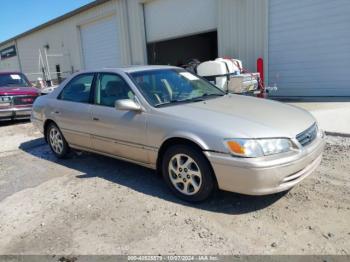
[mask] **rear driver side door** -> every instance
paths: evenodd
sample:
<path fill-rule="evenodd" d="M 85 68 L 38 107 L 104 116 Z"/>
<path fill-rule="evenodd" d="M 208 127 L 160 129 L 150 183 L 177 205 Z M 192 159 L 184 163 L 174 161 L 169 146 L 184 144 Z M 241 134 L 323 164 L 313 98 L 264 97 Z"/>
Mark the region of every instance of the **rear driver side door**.
<path fill-rule="evenodd" d="M 76 76 L 66 84 L 52 106 L 51 113 L 55 121 L 58 125 L 68 143 L 72 146 L 76 146 L 89 149 L 92 147 L 90 132 L 91 128 L 91 111 L 92 93 L 95 73 L 84 73 Z"/>

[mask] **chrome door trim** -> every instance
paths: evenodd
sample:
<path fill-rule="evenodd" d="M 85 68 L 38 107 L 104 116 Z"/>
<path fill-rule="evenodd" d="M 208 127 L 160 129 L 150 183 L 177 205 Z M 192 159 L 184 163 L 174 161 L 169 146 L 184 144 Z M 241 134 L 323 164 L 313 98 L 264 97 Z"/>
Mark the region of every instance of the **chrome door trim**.
<path fill-rule="evenodd" d="M 102 155 L 113 158 L 119 160 L 128 162 L 139 165 L 143 166 L 150 169 L 156 170 L 156 164 L 148 163 L 141 162 L 125 158 L 114 155 L 99 151 L 88 148 L 83 147 L 72 144 L 69 146 L 74 149 L 85 151 Z"/>
<path fill-rule="evenodd" d="M 108 142 L 112 142 L 112 143 L 124 145 L 140 149 L 144 149 L 157 152 L 159 149 L 159 148 L 142 144 L 132 142 L 121 140 L 116 140 L 111 138 L 100 136 L 93 135 L 89 133 L 83 132 L 78 132 L 74 130 L 64 128 L 63 130 L 62 128 L 62 132 L 68 132 L 80 135 L 86 135 L 91 136 L 92 139 L 96 139 Z"/>
<path fill-rule="evenodd" d="M 117 144 L 123 145 L 140 149 L 144 149 L 150 151 L 158 151 L 159 148 L 145 145 L 143 144 L 136 143 L 122 140 L 118 140 L 106 137 L 101 136 L 91 135 L 92 139 L 100 140 L 102 141 L 111 142 Z"/>

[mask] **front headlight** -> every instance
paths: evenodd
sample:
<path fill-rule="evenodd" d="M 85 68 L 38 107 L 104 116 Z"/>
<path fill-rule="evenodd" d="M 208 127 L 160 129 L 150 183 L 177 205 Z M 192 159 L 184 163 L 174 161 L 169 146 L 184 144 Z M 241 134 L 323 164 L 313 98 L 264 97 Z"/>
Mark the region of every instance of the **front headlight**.
<path fill-rule="evenodd" d="M 280 138 L 274 139 L 228 139 L 224 141 L 231 154 L 242 157 L 250 157 L 250 158 L 266 156 L 290 151 L 293 149 L 293 145 L 290 139 Z"/>

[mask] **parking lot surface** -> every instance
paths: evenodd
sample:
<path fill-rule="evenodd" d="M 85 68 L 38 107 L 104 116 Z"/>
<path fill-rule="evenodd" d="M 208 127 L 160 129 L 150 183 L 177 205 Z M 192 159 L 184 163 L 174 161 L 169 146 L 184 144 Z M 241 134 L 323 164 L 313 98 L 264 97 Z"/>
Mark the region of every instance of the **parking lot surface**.
<path fill-rule="evenodd" d="M 315 173 L 289 192 L 270 196 L 254 197 L 225 192 L 220 192 L 206 202 L 194 205 L 183 202 L 174 197 L 154 171 L 110 158 L 87 153 L 72 153 L 70 158 L 61 161 L 55 158 L 39 133 L 28 122 L 0 123 L 1 148 L 0 152 L 0 254 L 202 254 L 350 254 L 350 138 L 328 137 L 324 157 L 321 165 Z"/>

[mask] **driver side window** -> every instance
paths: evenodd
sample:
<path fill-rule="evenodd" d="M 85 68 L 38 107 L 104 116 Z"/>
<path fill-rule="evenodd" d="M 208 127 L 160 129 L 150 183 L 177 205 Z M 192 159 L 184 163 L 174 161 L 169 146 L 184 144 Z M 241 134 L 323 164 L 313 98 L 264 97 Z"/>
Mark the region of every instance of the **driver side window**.
<path fill-rule="evenodd" d="M 101 73 L 98 77 L 96 84 L 96 90 L 94 99 L 94 103 L 97 105 L 107 106 L 110 107 L 114 107 L 116 100 L 127 99 L 134 99 L 134 94 L 128 85 L 125 81 L 121 76 L 115 74 L 105 73 Z"/>

